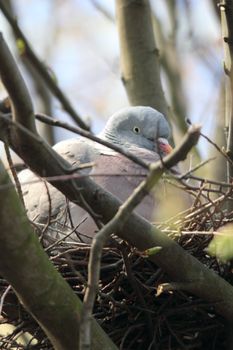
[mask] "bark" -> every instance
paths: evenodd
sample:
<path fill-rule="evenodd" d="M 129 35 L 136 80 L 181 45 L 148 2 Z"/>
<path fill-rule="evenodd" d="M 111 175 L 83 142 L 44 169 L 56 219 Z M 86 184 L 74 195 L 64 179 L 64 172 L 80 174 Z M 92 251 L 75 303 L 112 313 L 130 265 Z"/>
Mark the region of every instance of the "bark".
<path fill-rule="evenodd" d="M 19 299 L 40 325 L 51 341 L 55 349 L 62 350 L 78 350 L 78 335 L 80 324 L 80 313 L 82 308 L 82 304 L 80 300 L 74 293 L 70 287 L 57 271 L 49 260 L 38 240 L 29 223 L 25 212 L 22 206 L 11 182 L 1 162 L 0 165 L 0 186 L 2 186 L 0 200 L 0 222 L 1 226 L 0 243 L 1 248 L 0 265 L 0 273 L 11 285 L 14 289 Z M 94 349 L 116 349 L 115 346 L 96 322 L 92 320 L 92 344 Z"/>
<path fill-rule="evenodd" d="M 168 109 L 162 88 L 160 76 L 159 53 L 156 47 L 153 31 L 150 6 L 148 0 L 116 0 L 116 6 L 117 22 L 120 44 L 121 60 L 122 80 L 127 92 L 129 100 L 132 105 L 145 105 L 150 106 L 160 111 L 166 116 L 168 116 Z"/>
<path fill-rule="evenodd" d="M 232 102 L 233 80 L 233 71 L 232 67 L 233 49 L 233 1 L 231 0 L 224 0 L 220 2 L 222 32 L 224 43 L 224 65 L 226 76 L 226 96 L 227 94 L 225 112 L 226 110 L 226 119 L 228 131 L 227 150 L 229 155 L 233 160 L 233 106 Z"/>
<path fill-rule="evenodd" d="M 21 60 L 25 67 L 31 79 L 38 97 L 42 106 L 42 111 L 50 116 L 52 113 L 52 104 L 51 95 L 44 81 L 35 69 L 28 58 L 25 54 L 24 50 L 18 50 L 19 55 Z M 37 123 L 39 133 L 50 145 L 54 145 L 54 140 L 53 129 L 48 125 L 43 124 L 39 122 Z M 13 5 L 11 0 L 9 0 L 3 5 L 6 7 L 6 11 L 8 12 L 10 17 L 15 18 L 16 16 Z M 17 46 L 18 35 L 13 31 L 15 41 Z"/>
<path fill-rule="evenodd" d="M 161 65 L 167 77 L 168 84 L 171 97 L 171 101 L 172 109 L 171 117 L 174 123 L 181 133 L 184 134 L 187 130 L 187 124 L 185 120 L 187 114 L 186 99 L 182 83 L 182 79 L 181 64 L 179 56 L 176 45 L 176 35 L 172 32 L 168 39 L 163 32 L 163 27 L 164 23 L 161 23 L 155 14 L 153 14 L 153 24 L 160 52 L 161 58 L 160 56 Z M 173 28 L 174 32 L 177 28 Z M 175 21 L 173 18 L 173 22 Z"/>
<path fill-rule="evenodd" d="M 224 42 L 224 66 L 226 75 L 225 82 L 225 96 L 226 94 L 225 103 L 225 119 L 227 134 L 227 153 L 229 157 L 233 160 L 233 62 L 233 0 L 221 0 L 219 5 L 221 17 L 222 34 Z M 232 182 L 233 176 L 233 168 L 231 164 L 227 163 L 227 177 L 229 182 Z M 228 201 L 228 210 L 232 212 L 233 206 L 232 201 Z"/>
<path fill-rule="evenodd" d="M 190 292 L 212 303 L 218 313 L 229 320 L 233 320 L 233 289 L 231 285 L 186 252 L 174 241 L 157 229 L 144 219 L 135 214 L 131 214 L 128 220 L 124 226 L 117 234 L 123 239 L 127 241 L 141 251 L 157 246 L 162 247 L 161 251 L 150 258 L 167 273 L 173 281 L 182 283 L 182 289 Z M 97 215 L 101 215 L 102 222 L 107 223 L 116 214 L 121 202 L 112 195 L 104 190 L 89 178 L 79 178 L 79 179 L 57 182 L 52 184 L 63 193 L 72 201 L 77 203 L 77 188 L 82 188 L 82 195 L 87 203 Z M 29 155 L 25 157 L 25 151 L 21 156 L 27 160 L 30 167 L 37 173 L 41 175 L 48 174 L 60 175 L 65 174 L 59 167 L 59 161 L 50 154 L 47 154 L 47 158 L 41 159 Z M 34 138 L 31 138 L 30 145 L 29 153 L 33 150 Z M 13 146 L 14 140 L 10 140 Z M 41 142 L 40 146 L 42 149 L 43 145 Z M 60 169 L 59 173 L 56 172 Z"/>
<path fill-rule="evenodd" d="M 169 274 L 170 278 L 176 282 L 180 282 L 182 288 L 212 303 L 218 313 L 229 320 L 233 320 L 233 289 L 231 285 L 221 278 L 214 272 L 208 269 L 196 259 L 183 250 L 179 245 L 138 215 L 131 214 L 124 226 L 117 232 L 119 236 L 127 241 L 142 251 L 149 248 L 158 246 L 162 248 L 156 255 L 150 257 L 156 264 Z M 8 128 L 10 135 L 17 134 L 20 129 L 20 137 L 10 137 L 11 144 L 32 169 L 41 176 L 65 175 L 64 167 L 68 167 L 67 162 L 56 155 L 54 151 L 33 134 L 14 126 L 12 134 Z M 80 178 L 75 180 L 63 181 L 57 182 L 53 184 L 71 200 L 77 203 L 78 199 L 77 189 L 82 189 L 82 194 L 88 204 L 97 214 L 101 215 L 104 223 L 107 223 L 116 213 L 121 203 L 113 196 L 94 183 L 93 181 L 87 178 Z M 2 59 L 3 53 L 0 49 L 0 73 L 4 72 L 4 83 L 7 87 L 13 104 L 19 102 L 17 97 L 15 102 L 15 91 L 19 90 L 20 86 L 12 86 L 9 81 L 11 77 L 11 71 L 5 71 L 9 66 L 4 64 Z M 175 165 L 170 162 L 170 166 Z"/>
<path fill-rule="evenodd" d="M 81 308 L 81 303 L 60 275 L 56 272 L 40 245 L 37 239 L 32 233 L 25 214 L 17 201 L 17 197 L 13 190 L 8 189 L 5 195 L 1 192 L 0 203 L 1 233 L 0 240 L 1 244 L 0 271 L 13 287 L 25 306 L 42 327 L 54 345 L 56 349 L 76 349 L 78 345 L 79 315 Z M 14 121 L 19 122 L 22 129 L 15 130 L 11 133 L 9 129 L 1 128 L 1 135 L 4 142 L 9 135 L 21 155 L 28 154 L 29 158 L 38 159 L 38 165 L 44 174 L 43 158 L 46 162 L 53 157 L 54 152 L 48 144 L 44 143 L 36 133 L 35 120 L 30 96 L 13 58 L 0 35 L 1 52 L 0 57 L 1 77 L 12 98 L 13 116 Z M 115 348 L 107 336 L 95 322 L 93 332 L 93 340 L 95 348 Z M 57 163 L 55 172 L 64 171 L 66 164 L 60 156 Z M 5 171 L 1 167 L 1 180 L 3 184 L 8 182 Z M 32 138 L 33 147 L 29 147 Z M 17 265 L 17 274 L 14 270 Z M 63 326 L 66 321 L 67 327 Z"/>

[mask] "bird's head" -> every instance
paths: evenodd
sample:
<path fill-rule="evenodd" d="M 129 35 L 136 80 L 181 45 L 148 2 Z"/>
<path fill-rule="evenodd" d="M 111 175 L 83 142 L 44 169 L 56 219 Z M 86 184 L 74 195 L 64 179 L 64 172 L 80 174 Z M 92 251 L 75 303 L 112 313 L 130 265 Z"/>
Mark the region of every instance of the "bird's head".
<path fill-rule="evenodd" d="M 134 146 L 147 149 L 161 154 L 162 156 L 167 154 L 171 151 L 171 147 L 168 142 L 168 140 L 170 133 L 170 127 L 163 114 L 150 107 L 140 106 L 136 106 L 134 107 L 127 107 L 113 114 L 109 119 L 104 129 L 101 133 L 101 137 L 109 141 L 120 145 L 124 147 L 130 148 Z"/>

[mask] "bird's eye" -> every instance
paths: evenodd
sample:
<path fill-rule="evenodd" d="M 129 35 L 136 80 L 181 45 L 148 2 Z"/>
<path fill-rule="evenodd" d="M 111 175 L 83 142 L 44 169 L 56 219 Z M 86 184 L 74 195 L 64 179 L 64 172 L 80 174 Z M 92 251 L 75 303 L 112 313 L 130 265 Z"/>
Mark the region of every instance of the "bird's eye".
<path fill-rule="evenodd" d="M 138 134 L 139 132 L 140 134 L 140 128 L 136 126 L 133 128 L 134 133 Z"/>

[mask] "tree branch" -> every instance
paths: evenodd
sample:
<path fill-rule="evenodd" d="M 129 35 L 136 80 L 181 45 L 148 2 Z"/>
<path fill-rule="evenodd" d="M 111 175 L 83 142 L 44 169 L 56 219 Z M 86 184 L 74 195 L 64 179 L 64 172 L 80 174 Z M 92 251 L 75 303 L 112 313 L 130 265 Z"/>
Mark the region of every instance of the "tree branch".
<path fill-rule="evenodd" d="M 102 249 L 112 233 L 117 232 L 123 228 L 125 223 L 135 208 L 152 189 L 156 185 L 165 169 L 176 165 L 180 161 L 186 158 L 187 155 L 193 146 L 196 145 L 200 135 L 200 126 L 193 126 L 189 131 L 179 148 L 169 156 L 164 159 L 161 167 L 160 161 L 150 165 L 150 172 L 146 180 L 145 180 L 134 190 L 132 194 L 119 208 L 115 216 L 94 236 L 92 243 L 88 267 L 88 281 L 84 299 L 84 307 L 82 312 L 80 332 L 80 350 L 90 350 L 91 346 L 91 321 L 92 311 L 98 288 L 100 273 Z"/>
<path fill-rule="evenodd" d="M 16 32 L 14 30 L 13 32 L 16 44 L 16 48 L 18 48 L 18 52 L 19 56 L 31 79 L 40 101 L 41 108 L 43 112 L 49 115 L 53 114 L 52 113 L 52 106 L 51 93 L 47 87 L 46 83 L 38 72 L 31 63 L 27 55 L 25 55 L 24 49 L 20 49 L 19 40 L 20 40 Z M 37 128 L 38 126 L 38 133 L 44 137 L 47 142 L 52 146 L 54 143 L 53 127 L 39 123 L 38 122 Z M 16 13 L 15 15 L 14 7 L 12 4 L 12 0 L 8 0 L 4 5 L 10 17 L 16 18 Z"/>
<path fill-rule="evenodd" d="M 62 277 L 58 279 L 57 275 L 52 275 L 53 271 L 52 264 L 50 267 L 42 255 L 43 251 L 36 237 L 33 240 L 23 236 L 25 230 L 28 236 L 31 235 L 30 229 L 26 219 L 26 215 L 19 206 L 15 213 L 10 211 L 11 206 L 15 209 L 14 200 L 15 192 L 8 186 L 5 190 L 10 202 L 5 201 L 5 196 L 0 196 L 1 226 L 6 235 L 0 236 L 1 246 L 5 253 L 1 255 L 0 264 L 1 272 L 6 279 L 10 282 L 25 305 L 40 324 L 50 339 L 57 349 L 76 349 L 78 342 L 79 313 L 81 306 L 81 302 L 77 300 L 75 305 L 72 298 L 77 299 L 70 289 L 70 293 L 74 296 L 66 295 L 68 286 L 64 288 L 61 295 L 56 291 L 64 285 Z M 26 87 L 14 60 L 1 34 L 0 37 L 0 74 L 10 96 L 13 110 L 13 121 L 1 116 L 5 122 L 1 130 L 4 142 L 7 135 L 11 141 L 11 145 L 26 162 L 32 157 L 38 165 L 37 169 L 40 169 L 45 174 L 43 163 L 46 160 L 47 167 L 50 160 L 54 161 L 54 168 L 51 174 L 64 174 L 64 170 L 70 168 L 70 165 L 61 157 L 54 152 L 52 148 L 43 141 L 36 132 L 32 107 L 31 100 Z M 97 340 L 94 338 L 97 343 L 103 342 L 102 346 L 108 347 L 111 342 L 98 325 L 94 325 L 94 331 L 97 335 Z M 70 319 L 66 321 L 69 326 L 66 331 L 66 337 L 63 333 L 64 329 L 63 322 L 68 317 L 70 312 Z M 9 183 L 2 168 L 2 180 L 3 184 Z M 31 288 L 29 287 L 31 276 L 37 276 Z M 79 196 L 74 185 L 73 193 L 78 201 Z M 65 298 L 71 299 L 72 303 L 67 305 L 64 302 Z M 22 239 L 16 235 L 16 231 L 22 231 Z M 13 127 L 4 131 L 6 127 L 7 122 Z M 19 220 L 19 224 L 15 224 L 13 217 L 17 220 Z M 25 252 L 25 248 L 27 252 L 27 258 L 23 259 Z M 17 267 L 19 273 L 15 274 L 15 266 Z M 36 267 L 41 264 L 42 271 Z M 61 306 L 63 301 L 64 311 Z M 21 253 L 19 250 L 20 246 L 22 249 Z M 22 219 L 22 226 L 19 225 Z M 35 274 L 36 269 L 39 275 Z M 27 271 L 29 277 L 26 278 Z M 56 314 L 54 308 L 58 310 Z M 72 328 L 70 323 L 74 323 Z M 50 171 L 48 166 L 47 170 Z"/>
<path fill-rule="evenodd" d="M 233 105 L 232 101 L 233 97 L 233 67 L 232 69 L 233 61 L 233 4 L 232 0 L 221 0 L 219 4 L 221 18 L 222 34 L 224 42 L 224 67 L 226 75 L 226 94 L 230 102 L 226 102 L 226 106 L 225 111 L 227 124 L 226 126 L 228 131 L 227 148 L 227 152 L 229 156 L 233 159 Z M 231 179 L 233 176 L 233 167 L 229 165 L 229 175 Z"/>
<path fill-rule="evenodd" d="M 160 58 L 161 65 L 167 77 L 171 96 L 171 101 L 172 109 L 175 113 L 171 113 L 172 120 L 174 120 L 176 126 L 178 126 L 180 131 L 184 134 L 187 130 L 187 124 L 185 120 L 187 116 L 186 100 L 185 98 L 184 89 L 182 85 L 181 67 L 180 60 L 177 49 L 176 44 L 176 39 L 175 35 L 176 31 L 172 30 L 169 39 L 165 36 L 163 30 L 164 22 L 161 23 L 155 13 L 152 18 L 155 31 L 155 36 L 158 41 L 158 45 L 160 52 L 161 57 Z M 171 3 L 169 0 L 167 5 L 170 9 Z M 175 21 L 175 15 L 173 12 L 172 20 Z M 172 10 L 168 12 L 172 13 Z M 174 6 L 171 7 L 174 8 Z"/>
<path fill-rule="evenodd" d="M 126 89 L 129 100 L 132 105 L 147 105 L 157 109 L 168 117 L 168 109 L 162 88 L 160 76 L 159 56 L 158 49 L 156 48 L 152 25 L 150 4 L 148 0 L 116 0 L 116 5 L 117 23 L 120 42 L 121 60 L 122 80 Z"/>
<path fill-rule="evenodd" d="M 82 304 L 78 297 L 74 294 L 70 287 L 57 271 L 49 260 L 38 240 L 29 223 L 25 212 L 12 185 L 7 187 L 2 192 L 0 198 L 0 217 L 1 225 L 0 244 L 1 248 L 0 265 L 0 274 L 11 284 L 20 300 L 37 321 L 50 339 L 55 349 L 60 350 L 78 350 L 78 332 L 80 324 L 80 315 Z M 101 350 L 116 349 L 115 345 L 111 341 L 96 322 L 92 320 L 92 340 L 93 348 Z M 0 161 L 0 185 L 10 185 L 10 180 Z"/>
<path fill-rule="evenodd" d="M 0 58 L 0 62 L 1 70 L 0 75 L 1 79 L 11 98 L 14 102 L 12 107 L 14 120 L 19 122 L 22 125 L 36 134 L 36 129 L 35 124 L 33 108 L 30 96 L 27 88 L 24 82 L 16 65 L 16 63 L 7 46 L 3 38 L 2 33 L 0 33 L 0 49 L 1 53 Z M 18 89 L 15 88 L 17 85 Z"/>
<path fill-rule="evenodd" d="M 135 214 L 131 214 L 123 227 L 116 232 L 120 237 L 128 242 L 142 251 L 157 246 L 163 248 L 155 255 L 150 256 L 150 259 L 163 269 L 175 282 L 181 282 L 187 286 L 188 291 L 208 301 L 214 305 L 217 312 L 229 320 L 233 320 L 233 289 L 230 284 L 218 276 L 215 272 L 210 270 L 193 257 L 186 252 L 174 241 L 157 229 L 144 219 Z M 87 203 L 97 214 L 101 215 L 104 223 L 107 223 L 116 213 L 121 204 L 119 200 L 109 193 L 105 191 L 93 181 L 88 178 L 82 178 L 75 180 L 55 182 L 52 184 L 72 201 L 77 203 L 77 187 L 81 189 L 81 193 Z M 41 153 L 35 144 L 35 139 L 28 134 L 27 139 L 27 146 L 22 154 L 27 164 L 37 173 L 42 177 L 48 173 L 52 176 L 65 174 L 60 162 L 68 169 L 69 165 L 63 158 L 57 156 L 53 150 L 44 144 L 40 144 Z M 168 165 L 173 166 L 170 157 L 164 159 L 164 163 Z M 31 157 L 31 149 L 37 150 L 37 154 Z M 0 64 L 0 74 L 2 70 L 2 66 Z M 11 139 L 12 144 L 14 145 L 14 139 Z M 7 72 L 5 74 L 7 78 Z"/>
<path fill-rule="evenodd" d="M 176 282 L 182 282 L 188 286 L 186 290 L 214 304 L 216 311 L 227 319 L 233 319 L 233 289 L 231 285 L 220 277 L 214 272 L 208 269 L 196 259 L 187 253 L 174 241 L 157 229 L 144 219 L 135 214 L 131 214 L 123 228 L 117 232 L 120 237 L 128 242 L 142 251 L 152 247 L 158 246 L 162 247 L 161 251 L 155 255 L 149 258 L 163 269 Z M 101 215 L 104 223 L 107 223 L 116 213 L 121 204 L 119 200 L 96 184 L 90 178 L 80 178 L 76 180 L 57 181 L 52 184 L 72 201 L 77 203 L 77 195 L 76 188 L 82 188 L 81 192 L 86 201 L 93 209 L 97 214 Z M 65 175 L 57 159 L 52 157 L 51 153 L 48 153 L 46 158 L 43 161 L 35 157 L 25 157 L 28 161 L 28 165 L 37 173 L 43 177 L 44 173 L 49 173 L 53 176 L 56 175 L 59 168 L 59 174 Z M 28 142 L 33 149 L 34 137 Z M 68 163 L 64 161 L 68 168 Z M 43 148 L 44 144 L 39 146 Z M 164 161 L 166 165 L 166 159 Z"/>

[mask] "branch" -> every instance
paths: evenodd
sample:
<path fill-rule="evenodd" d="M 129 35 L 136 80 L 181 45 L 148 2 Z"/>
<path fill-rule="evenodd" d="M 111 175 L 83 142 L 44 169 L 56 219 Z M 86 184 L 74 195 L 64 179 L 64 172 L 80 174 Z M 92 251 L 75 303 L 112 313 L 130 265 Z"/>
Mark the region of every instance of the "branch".
<path fill-rule="evenodd" d="M 155 30 L 156 38 L 158 41 L 158 46 L 160 50 L 160 59 L 161 65 L 167 77 L 171 96 L 171 100 L 172 109 L 175 113 L 171 113 L 171 116 L 174 121 L 176 126 L 178 126 L 180 131 L 184 134 L 187 130 L 187 125 L 185 120 L 187 113 L 186 100 L 182 83 L 182 78 L 180 60 L 177 49 L 176 44 L 176 40 L 174 28 L 171 32 L 168 38 L 164 35 L 163 28 L 164 22 L 160 23 L 160 21 L 154 12 L 152 19 Z M 171 1 L 168 1 L 167 5 L 170 9 L 171 5 Z M 172 17 L 174 22 L 175 12 Z M 169 11 L 170 13 L 173 11 Z"/>
<path fill-rule="evenodd" d="M 139 1 L 135 0 L 116 0 L 116 5 L 117 23 L 120 42 L 121 60 L 122 80 L 126 89 L 129 100 L 132 105 L 148 105 L 160 111 L 165 115 L 168 115 L 168 109 L 162 88 L 160 76 L 159 55 L 158 49 L 156 48 L 151 19 L 151 11 L 148 0 Z"/>
<path fill-rule="evenodd" d="M 51 93 L 47 87 L 45 82 L 41 76 L 31 63 L 27 56 L 24 52 L 24 49 L 20 49 L 20 45 L 19 44 L 20 40 L 15 32 L 13 32 L 16 43 L 16 48 L 18 48 L 18 53 L 22 62 L 28 73 L 31 79 L 36 91 L 39 98 L 41 107 L 44 113 L 51 115 L 52 113 L 52 106 Z M 50 145 L 54 145 L 54 140 L 53 129 L 49 126 L 40 123 L 36 126 L 38 127 L 38 133 L 43 136 Z M 12 3 L 12 0 L 8 0 L 4 5 L 9 14 L 12 18 L 16 18 L 16 17 Z M 52 40 L 52 38 L 49 39 Z"/>
<path fill-rule="evenodd" d="M 92 133 L 81 128 L 48 116 L 44 114 L 40 113 L 36 113 L 35 116 L 36 119 L 43 123 L 47 123 L 45 124 L 58 127 L 68 130 L 93 141 L 103 145 L 123 155 L 127 158 L 146 169 L 149 169 L 149 164 L 144 161 L 133 154 L 126 149 L 102 139 L 97 136 L 93 135 Z M 18 123 L 12 123 L 11 120 L 12 117 L 11 110 L 5 106 L 5 103 L 8 102 L 8 98 L 0 102 L 0 117 L 7 126 L 9 131 L 10 128 L 12 134 L 13 132 L 12 128 L 16 127 L 23 130 Z M 38 137 L 36 137 L 39 142 L 44 143 L 44 141 Z M 0 139 L 4 139 L 3 138 L 4 133 L 3 132 Z"/>
<path fill-rule="evenodd" d="M 156 184 L 165 170 L 166 169 L 176 165 L 180 161 L 186 158 L 187 155 L 193 146 L 196 145 L 200 135 L 200 126 L 192 126 L 178 149 L 170 155 L 164 159 L 161 167 L 160 161 L 150 165 L 150 172 L 146 180 L 145 180 L 136 188 L 132 194 L 119 208 L 116 214 L 93 238 L 88 267 L 88 281 L 84 299 L 84 307 L 82 312 L 80 332 L 80 350 L 89 350 L 91 347 L 91 329 L 92 311 L 98 288 L 100 273 L 101 260 L 102 250 L 107 240 L 109 239 L 110 235 L 121 230 L 135 208 L 152 189 Z"/>
<path fill-rule="evenodd" d="M 66 95 L 62 91 L 56 83 L 52 76 L 49 73 L 45 66 L 38 58 L 31 47 L 27 39 L 21 30 L 15 18 L 9 12 L 6 5 L 4 4 L 5 0 L 0 0 L 0 8 L 9 23 L 10 24 L 15 36 L 23 42 L 24 48 L 24 55 L 26 55 L 28 59 L 37 72 L 39 73 L 54 96 L 56 96 L 62 105 L 64 109 L 73 119 L 78 125 L 84 129 L 89 130 L 89 128 L 86 124 L 77 113 Z"/>
<path fill-rule="evenodd" d="M 3 38 L 2 33 L 0 33 L 0 64 L 1 68 L 0 75 L 2 81 L 10 96 L 13 101 L 13 112 L 14 120 L 17 121 L 29 130 L 36 134 L 36 129 L 35 124 L 33 108 L 30 96 L 27 88 L 24 82 L 16 65 L 16 63 L 7 46 Z M 14 87 L 18 87 L 17 89 Z"/>
<path fill-rule="evenodd" d="M 49 260 L 38 240 L 29 223 L 25 212 L 13 187 L 7 186 L 0 195 L 0 215 L 1 227 L 0 244 L 1 248 L 0 265 L 0 273 L 11 285 L 15 291 L 19 299 L 37 321 L 50 339 L 55 349 L 60 350 L 74 350 L 78 349 L 78 331 L 80 324 L 80 315 L 82 304 L 80 300 L 74 293 L 66 282 L 57 271 Z M 92 319 L 93 339 L 93 348 L 98 349 L 117 349 L 111 341 L 96 322 Z M 0 161 L 0 184 L 3 185 L 11 185 L 10 180 Z"/>
<path fill-rule="evenodd" d="M 230 321 L 233 319 L 233 289 L 231 285 L 220 277 L 213 271 L 210 270 L 193 257 L 183 250 L 178 244 L 147 221 L 136 214 L 131 214 L 123 227 L 117 231 L 118 236 L 127 241 L 141 251 L 158 246 L 162 248 L 156 255 L 149 256 L 151 260 L 160 267 L 176 282 L 181 282 L 188 285 L 187 290 L 192 293 L 208 301 L 214 305 L 217 312 Z M 112 219 L 121 204 L 119 200 L 96 184 L 96 183 L 87 177 L 68 181 L 55 182 L 52 184 L 72 201 L 77 204 L 77 187 L 81 189 L 81 193 L 87 203 L 97 214 L 101 215 L 103 222 L 106 223 Z M 65 160 L 58 156 L 53 158 L 57 154 L 48 145 L 40 144 L 41 153 L 35 143 L 35 139 L 28 134 L 27 139 L 27 144 L 23 153 L 23 159 L 31 168 L 34 171 L 42 177 L 48 173 L 52 176 L 61 175 L 65 175 L 60 162 L 68 168 L 70 166 Z M 164 159 L 165 164 L 172 165 L 171 159 L 168 156 L 168 160 Z M 15 146 L 15 139 L 10 138 L 10 142 Z M 38 152 L 31 157 L 31 150 Z M 0 64 L 0 73 L 3 70 Z"/>
<path fill-rule="evenodd" d="M 4 251 L 0 258 L 0 269 L 2 274 L 10 283 L 25 306 L 42 327 L 56 349 L 76 349 L 78 344 L 79 314 L 81 310 L 81 303 L 63 279 L 49 262 L 36 236 L 32 233 L 24 211 L 17 202 L 17 197 L 3 168 L 0 163 L 0 181 L 3 185 L 7 185 L 5 189 L 6 195 L 0 196 L 0 215 L 2 232 L 0 238 L 1 246 Z M 27 164 L 34 157 L 34 165 L 44 174 L 48 173 L 44 170 L 44 160 L 50 173 L 49 162 L 53 162 L 53 169 L 51 174 L 64 174 L 71 166 L 39 137 L 35 129 L 34 117 L 30 97 L 26 87 L 14 60 L 1 34 L 0 37 L 0 74 L 10 96 L 13 110 L 13 121 L 2 115 L 3 125 L 1 129 L 4 140 L 7 134 L 14 148 Z M 93 338 L 95 348 L 101 343 L 100 347 L 115 348 L 107 336 L 98 325 L 94 323 Z M 72 191 L 78 202 L 77 189 L 73 186 Z M 9 124 L 13 127 L 4 133 L 5 129 Z M 17 273 L 14 271 L 17 265 Z M 66 321 L 66 327 L 62 323 Z M 64 328 L 66 333 L 64 337 Z"/>
<path fill-rule="evenodd" d="M 117 233 L 121 238 L 127 241 L 141 251 L 157 246 L 162 247 L 161 251 L 155 255 L 149 258 L 159 266 L 175 281 L 187 283 L 187 290 L 192 293 L 214 304 L 216 311 L 227 319 L 233 319 L 233 289 L 231 285 L 220 277 L 214 272 L 208 269 L 196 259 L 187 253 L 174 241 L 153 226 L 146 220 L 135 214 L 131 214 L 124 226 Z M 76 188 L 82 188 L 82 194 L 86 201 L 93 209 L 97 214 L 101 215 L 103 223 L 107 223 L 116 213 L 121 204 L 120 201 L 111 194 L 104 190 L 93 181 L 90 178 L 81 178 L 64 181 L 60 181 L 53 182 L 53 185 L 65 195 L 70 200 L 77 203 L 77 195 Z M 28 165 L 43 178 L 43 174 L 50 173 L 52 176 L 59 175 L 55 172 L 59 169 L 60 174 L 65 175 L 62 171 L 59 162 L 49 153 L 43 161 L 35 157 L 28 157 Z M 34 146 L 34 138 L 29 141 L 30 146 L 29 153 Z M 164 163 L 168 166 L 171 160 L 168 156 L 167 162 L 164 158 Z M 68 163 L 63 160 L 67 167 Z M 41 144 L 41 149 L 45 145 Z"/>
<path fill-rule="evenodd" d="M 226 75 L 226 94 L 229 102 L 226 102 L 226 106 L 225 111 L 227 124 L 226 126 L 228 131 L 227 148 L 227 152 L 230 158 L 233 160 L 233 105 L 232 101 L 233 95 L 233 67 L 232 69 L 233 61 L 233 4 L 232 0 L 221 0 L 219 4 L 221 18 L 222 34 L 224 42 L 224 67 Z M 230 182 L 233 177 L 233 166 L 228 164 L 228 179 Z"/>
<path fill-rule="evenodd" d="M 100 4 L 98 0 L 97 1 L 95 0 L 91 0 L 91 4 L 105 17 L 108 21 L 113 22 L 114 20 L 114 18 L 110 12 L 111 11 L 108 11 L 101 3 Z"/>

